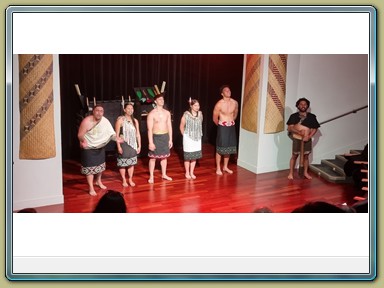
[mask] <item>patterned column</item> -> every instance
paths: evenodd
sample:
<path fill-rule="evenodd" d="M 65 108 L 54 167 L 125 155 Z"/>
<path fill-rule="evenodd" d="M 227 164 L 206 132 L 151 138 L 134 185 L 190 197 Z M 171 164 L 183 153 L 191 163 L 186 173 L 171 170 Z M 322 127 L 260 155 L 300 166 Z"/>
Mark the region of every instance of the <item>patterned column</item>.
<path fill-rule="evenodd" d="M 53 86 L 53 59 L 52 55 L 24 55 L 19 55 L 19 97 L 20 119 L 20 146 L 19 155 L 20 159 L 42 159 L 51 158 L 56 156 L 54 127 Z"/>
<path fill-rule="evenodd" d="M 284 111 L 285 105 L 286 83 L 287 55 L 288 54 L 270 54 L 269 57 L 269 66 L 268 79 L 267 98 L 264 133 L 264 134 L 281 132 L 285 130 Z"/>
<path fill-rule="evenodd" d="M 242 112 L 241 127 L 246 130 L 252 132 L 257 132 L 258 107 L 259 93 L 260 80 L 261 66 L 260 68 L 261 60 L 261 55 L 246 55 L 246 74 L 245 83 Z"/>

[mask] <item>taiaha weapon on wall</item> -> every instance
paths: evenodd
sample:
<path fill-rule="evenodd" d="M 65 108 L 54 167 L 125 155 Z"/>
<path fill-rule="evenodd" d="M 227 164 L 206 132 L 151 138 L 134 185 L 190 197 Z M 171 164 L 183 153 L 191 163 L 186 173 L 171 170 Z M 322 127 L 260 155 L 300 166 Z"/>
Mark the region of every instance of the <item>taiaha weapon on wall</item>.
<path fill-rule="evenodd" d="M 164 93 L 165 89 L 166 82 L 164 81 L 163 80 L 160 92 L 163 93 Z"/>
<path fill-rule="evenodd" d="M 157 85 L 154 85 L 155 90 L 154 90 L 156 95 L 160 94 L 160 92 Z"/>
<path fill-rule="evenodd" d="M 164 80 L 162 83 L 161 89 L 160 91 L 157 85 L 154 85 L 154 89 L 155 95 L 157 95 L 165 92 L 165 87 L 166 83 Z"/>
<path fill-rule="evenodd" d="M 93 109 L 90 107 L 88 97 L 82 95 L 78 84 L 74 84 L 76 92 L 79 98 L 80 102 L 81 108 L 76 114 L 76 119 L 77 119 L 76 123 L 79 128 L 81 122 L 84 118 L 90 114 Z M 96 104 L 96 100 L 94 96 L 94 104 L 93 108 Z"/>
<path fill-rule="evenodd" d="M 85 110 L 87 108 L 88 111 L 88 105 L 89 107 L 88 103 L 85 103 L 85 99 L 86 97 L 82 95 L 81 94 L 80 89 L 78 84 L 74 84 L 77 94 L 79 97 L 80 102 L 83 110 Z"/>
<path fill-rule="evenodd" d="M 123 115 L 124 113 L 124 107 L 125 105 L 124 96 L 121 96 L 121 110 L 120 114 Z"/>
<path fill-rule="evenodd" d="M 82 113 L 85 116 L 89 114 L 97 104 L 96 99 L 97 98 L 93 97 L 93 105 L 91 108 L 88 97 L 84 95 L 82 95 L 78 84 L 74 84 L 76 92 L 79 97 L 80 103 L 81 103 Z"/>
<path fill-rule="evenodd" d="M 162 83 L 161 90 L 159 90 L 158 85 L 154 85 L 150 87 L 134 87 L 134 89 L 136 96 L 138 100 L 141 104 L 152 104 L 153 106 L 153 103 L 155 96 L 165 92 L 165 89 L 166 83 L 164 80 Z"/>

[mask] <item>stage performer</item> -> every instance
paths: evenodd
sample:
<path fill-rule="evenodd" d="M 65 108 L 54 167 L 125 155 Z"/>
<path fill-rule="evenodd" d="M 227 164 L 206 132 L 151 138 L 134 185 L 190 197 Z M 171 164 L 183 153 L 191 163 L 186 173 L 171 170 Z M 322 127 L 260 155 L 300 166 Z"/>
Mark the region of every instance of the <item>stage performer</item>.
<path fill-rule="evenodd" d="M 93 109 L 92 115 L 90 115 L 84 118 L 81 123 L 78 132 L 78 137 L 81 149 L 81 173 L 85 175 L 89 186 L 89 194 L 95 197 L 96 193 L 93 184 L 95 174 L 96 176 L 96 185 L 103 189 L 107 188 L 101 181 L 102 172 L 105 170 L 105 146 L 112 140 L 122 141 L 116 138 L 115 132 L 109 120 L 103 117 L 104 111 L 103 107 L 100 105 L 96 105 Z"/>
<path fill-rule="evenodd" d="M 304 152 L 303 159 L 304 177 L 308 179 L 313 179 L 308 173 L 309 161 L 309 155 L 312 151 L 312 138 L 315 134 L 320 126 L 315 115 L 307 111 L 310 106 L 310 101 L 305 98 L 301 98 L 297 100 L 296 105 L 298 112 L 291 114 L 286 124 L 288 125 L 287 129 L 293 141 L 292 148 L 292 155 L 290 161 L 290 169 L 288 179 L 293 179 L 294 170 L 298 156 L 300 153 L 300 144 L 303 139 L 304 142 Z"/>
<path fill-rule="evenodd" d="M 140 153 L 141 147 L 141 139 L 138 120 L 133 117 L 134 110 L 133 103 L 128 102 L 124 106 L 124 115 L 119 117 L 118 118 L 115 124 L 115 128 L 116 136 L 121 138 L 125 141 L 122 143 L 117 143 L 117 149 L 118 153 L 117 158 L 117 166 L 119 167 L 119 171 L 122 178 L 122 183 L 123 187 L 128 187 L 129 182 L 130 186 L 134 187 L 136 185 L 133 181 L 134 166 L 137 164 L 137 154 Z M 126 174 L 126 170 L 128 171 L 128 183 L 125 176 Z"/>
<path fill-rule="evenodd" d="M 197 99 L 193 99 L 189 101 L 190 107 L 188 111 L 185 111 L 181 119 L 180 126 L 180 130 L 183 137 L 183 151 L 184 157 L 185 177 L 188 179 L 196 179 L 196 176 L 194 175 L 194 171 L 196 164 L 196 160 L 202 158 L 202 143 L 201 139 L 203 134 L 202 131 L 202 126 L 203 116 L 200 110 L 200 105 Z"/>
<path fill-rule="evenodd" d="M 231 154 L 237 154 L 237 142 L 235 125 L 235 121 L 237 117 L 238 113 L 238 102 L 231 98 L 231 91 L 229 85 L 224 85 L 220 87 L 220 93 L 223 98 L 217 102 L 214 108 L 213 113 L 213 121 L 217 126 L 216 151 L 216 175 L 223 175 L 223 171 L 231 174 L 234 172 L 228 168 L 229 159 Z M 223 162 L 223 169 L 221 169 L 221 161 L 222 155 L 224 159 Z"/>
<path fill-rule="evenodd" d="M 148 138 L 149 144 L 149 150 L 148 155 L 150 159 L 149 162 L 149 172 L 150 176 L 148 182 L 148 183 L 153 184 L 154 182 L 154 171 L 156 162 L 156 158 L 160 160 L 162 179 L 170 181 L 173 179 L 166 174 L 167 164 L 167 159 L 170 155 L 170 150 L 173 146 L 172 137 L 172 130 L 171 115 L 169 111 L 164 108 L 164 96 L 160 93 L 155 96 L 154 100 L 156 107 L 148 114 L 147 119 Z"/>

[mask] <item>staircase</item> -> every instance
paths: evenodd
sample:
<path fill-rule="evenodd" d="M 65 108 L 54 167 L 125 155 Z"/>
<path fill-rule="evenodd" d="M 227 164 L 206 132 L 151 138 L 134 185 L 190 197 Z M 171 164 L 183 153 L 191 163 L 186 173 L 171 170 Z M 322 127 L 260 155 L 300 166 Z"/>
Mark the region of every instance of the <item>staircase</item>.
<path fill-rule="evenodd" d="M 351 177 L 347 177 L 344 172 L 344 164 L 348 161 L 343 155 L 336 155 L 334 159 L 325 159 L 321 160 L 321 164 L 310 164 L 309 169 L 316 174 L 330 182 L 337 183 L 353 183 Z M 362 152 L 362 150 L 350 150 L 350 154 L 358 154 Z"/>

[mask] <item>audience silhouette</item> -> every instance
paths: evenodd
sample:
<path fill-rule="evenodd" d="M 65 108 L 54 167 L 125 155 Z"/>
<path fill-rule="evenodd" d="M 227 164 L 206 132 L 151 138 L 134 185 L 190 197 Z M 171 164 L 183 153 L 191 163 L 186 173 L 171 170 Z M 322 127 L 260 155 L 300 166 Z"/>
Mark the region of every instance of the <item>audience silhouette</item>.
<path fill-rule="evenodd" d="M 257 208 L 252 212 L 257 213 L 273 213 L 273 209 L 272 211 L 269 207 L 264 206 L 262 207 Z"/>
<path fill-rule="evenodd" d="M 124 213 L 128 212 L 127 209 L 125 201 L 123 196 L 120 192 L 112 190 L 108 190 L 106 194 L 103 195 L 100 199 L 93 212 L 94 213 Z"/>
<path fill-rule="evenodd" d="M 344 208 L 322 201 L 312 201 L 314 202 L 309 202 L 293 210 L 292 213 L 343 213 L 352 212 L 348 209 Z"/>
<path fill-rule="evenodd" d="M 356 203 L 352 205 L 352 208 L 358 213 L 368 213 L 369 207 L 368 203 L 368 199 L 364 199 L 364 200 L 356 202 Z"/>
<path fill-rule="evenodd" d="M 20 210 L 16 213 L 37 213 L 37 210 L 34 208 L 25 208 Z"/>

